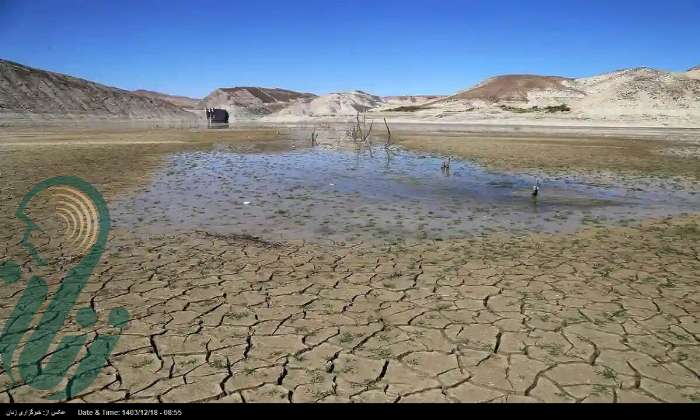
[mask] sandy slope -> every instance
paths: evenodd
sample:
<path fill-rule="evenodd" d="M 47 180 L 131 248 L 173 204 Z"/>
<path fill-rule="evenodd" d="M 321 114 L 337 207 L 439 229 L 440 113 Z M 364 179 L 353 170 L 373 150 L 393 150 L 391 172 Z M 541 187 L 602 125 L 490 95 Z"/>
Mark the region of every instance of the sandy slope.
<path fill-rule="evenodd" d="M 302 117 L 322 117 L 353 116 L 360 112 L 364 112 L 382 106 L 384 102 L 382 98 L 360 91 L 351 91 L 353 92 L 333 93 L 317 97 L 311 100 L 303 101 L 298 102 L 272 115 L 265 119 L 272 121 L 293 120 Z"/>
<path fill-rule="evenodd" d="M 561 101 L 570 98 L 583 96 L 584 93 L 578 90 L 572 79 L 555 76 L 521 75 L 505 75 L 490 78 L 465 91 L 460 92 L 444 100 L 447 101 L 457 100 L 495 102 L 529 102 L 541 97 L 550 97 L 555 100 Z"/>
<path fill-rule="evenodd" d="M 255 118 L 266 115 L 279 110 L 303 100 L 307 100 L 315 97 L 315 95 L 307 93 L 302 93 L 289 90 L 275 88 L 243 87 L 234 87 L 232 88 L 220 88 L 213 91 L 206 97 L 201 100 L 197 106 L 201 109 L 209 107 L 226 109 L 234 119 L 238 119 Z"/>
<path fill-rule="evenodd" d="M 136 90 L 132 92 L 142 96 L 163 100 L 171 103 L 181 108 L 186 109 L 196 109 L 201 99 L 187 97 L 185 96 L 171 95 L 153 91 L 145 90 Z"/>
<path fill-rule="evenodd" d="M 154 119 L 173 120 L 191 120 L 194 116 L 169 102 L 156 98 L 143 96 L 124 90 L 57 73 L 40 70 L 0 59 L 0 122 L 5 123 L 9 121 L 28 119 L 39 121 L 58 118 L 65 119 L 119 119 L 142 120 Z"/>
<path fill-rule="evenodd" d="M 660 71 L 648 68 L 625 70 L 591 78 L 579 79 L 575 82 L 586 92 L 586 96 L 579 101 L 572 104 L 575 110 L 593 115 L 599 115 L 609 117 L 628 114 L 655 117 L 700 117 L 700 81 L 684 75 Z"/>
<path fill-rule="evenodd" d="M 471 107 L 486 109 L 505 106 L 522 108 L 505 113 L 519 112 L 520 116 L 532 119 L 544 118 L 553 119 L 553 115 L 542 115 L 543 111 L 523 112 L 535 106 L 540 108 L 559 104 L 568 106 L 572 111 L 559 114 L 556 118 L 567 118 L 583 120 L 612 121 L 643 121 L 686 125 L 697 125 L 700 120 L 700 80 L 694 79 L 683 73 L 666 72 L 649 68 L 634 68 L 586 78 L 550 80 L 548 84 L 526 84 L 519 78 L 502 88 L 521 94 L 507 96 L 503 95 L 495 100 L 479 93 L 486 88 L 493 88 L 493 82 L 450 98 L 460 103 L 468 102 Z"/>
<path fill-rule="evenodd" d="M 405 95 L 403 96 L 385 96 L 381 98 L 384 103 L 388 106 L 409 106 L 418 105 L 437 100 L 444 98 L 446 96 L 434 95 Z"/>
<path fill-rule="evenodd" d="M 700 65 L 698 66 L 696 66 L 689 69 L 688 70 L 685 74 L 687 77 L 696 79 L 700 79 Z"/>

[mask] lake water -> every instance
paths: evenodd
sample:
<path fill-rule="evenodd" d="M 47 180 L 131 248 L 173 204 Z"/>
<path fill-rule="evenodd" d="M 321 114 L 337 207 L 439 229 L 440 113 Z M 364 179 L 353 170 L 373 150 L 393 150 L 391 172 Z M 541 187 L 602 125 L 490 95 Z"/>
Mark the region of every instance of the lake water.
<path fill-rule="evenodd" d="M 186 152 L 169 155 L 162 170 L 154 175 L 152 183 L 112 203 L 113 225 L 148 234 L 197 230 L 225 234 L 247 234 L 270 240 L 290 240 L 301 239 L 318 242 L 394 241 L 404 239 L 448 239 L 499 231 L 520 232 L 533 231 L 548 232 L 571 231 L 587 221 L 618 221 L 676 214 L 700 209 L 700 196 L 691 191 L 665 188 L 661 181 L 655 180 L 627 185 L 623 182 L 601 184 L 577 174 L 541 178 L 540 194 L 535 200 L 530 193 L 537 179 L 533 174 L 506 173 L 486 169 L 470 161 L 452 160 L 449 173 L 441 170 L 442 158 L 399 149 L 389 152 L 382 147 L 375 148 L 372 153 L 321 147 L 270 153 L 236 153 L 222 145 L 211 151 Z"/>

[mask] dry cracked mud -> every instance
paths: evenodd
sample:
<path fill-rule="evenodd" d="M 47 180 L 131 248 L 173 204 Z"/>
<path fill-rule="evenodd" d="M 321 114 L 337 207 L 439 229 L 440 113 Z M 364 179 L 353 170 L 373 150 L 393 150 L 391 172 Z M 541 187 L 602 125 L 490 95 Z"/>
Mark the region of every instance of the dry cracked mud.
<path fill-rule="evenodd" d="M 345 401 L 386 402 L 438 401 L 487 402 L 581 401 L 585 402 L 700 401 L 700 324 L 697 317 L 700 310 L 700 225 L 697 217 L 662 220 L 633 227 L 592 227 L 573 235 L 553 235 L 449 241 L 380 247 L 321 247 L 301 242 L 278 244 L 248 238 L 197 233 L 140 240 L 115 230 L 101 264 L 75 306 L 91 305 L 100 315 L 122 305 L 132 315 L 106 368 L 89 389 L 74 397 L 76 401 L 189 402 L 322 402 Z M 2 372 L 3 401 L 43 401 L 47 395 L 28 386 L 10 383 L 7 372 Z M 23 285 L 19 283 L 3 286 L 1 312 L 6 320 Z M 90 335 L 109 329 L 98 326 Z M 79 330 L 72 320 L 70 330 Z"/>

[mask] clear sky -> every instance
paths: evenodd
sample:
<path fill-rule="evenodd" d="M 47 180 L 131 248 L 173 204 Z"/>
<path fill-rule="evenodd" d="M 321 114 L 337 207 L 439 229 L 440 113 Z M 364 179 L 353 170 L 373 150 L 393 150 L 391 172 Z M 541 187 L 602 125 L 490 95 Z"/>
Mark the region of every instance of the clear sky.
<path fill-rule="evenodd" d="M 413 94 L 450 94 L 468 87 L 489 76 L 508 73 L 529 73 L 571 76 L 587 76 L 627 67 L 646 66 L 669 70 L 684 70 L 700 63 L 700 0 L 643 1 L 613 0 L 498 1 L 416 0 L 335 1 L 331 0 L 248 1 L 142 0 L 0 0 L 0 57 L 42 69 L 60 72 L 127 89 L 141 88 L 196 97 L 204 96 L 217 87 L 242 86 L 280 87 L 320 94 L 336 91 L 359 89 L 382 95 Z"/>

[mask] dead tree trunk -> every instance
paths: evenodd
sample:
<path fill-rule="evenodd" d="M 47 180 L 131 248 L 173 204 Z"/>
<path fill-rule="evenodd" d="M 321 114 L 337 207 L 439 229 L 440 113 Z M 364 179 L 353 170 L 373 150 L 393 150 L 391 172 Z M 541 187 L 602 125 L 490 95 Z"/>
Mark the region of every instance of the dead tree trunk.
<path fill-rule="evenodd" d="M 391 132 L 388 124 L 386 118 L 384 118 L 384 122 L 387 130 L 388 136 L 386 143 L 385 142 L 385 147 L 389 147 L 391 144 Z"/>
<path fill-rule="evenodd" d="M 316 129 L 315 126 L 311 134 L 311 146 L 313 147 L 317 145 L 319 143 L 317 142 L 318 134 L 316 133 Z"/>

